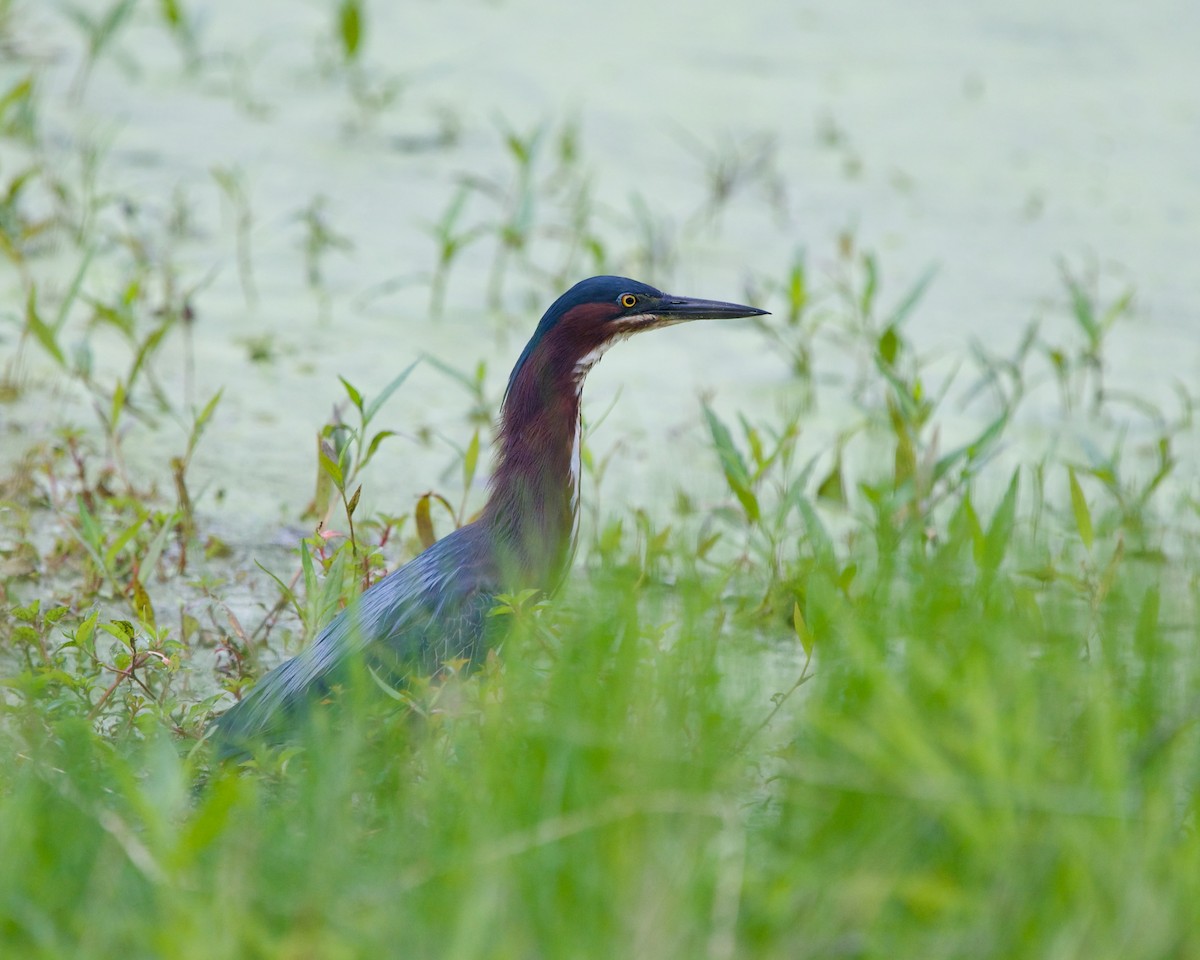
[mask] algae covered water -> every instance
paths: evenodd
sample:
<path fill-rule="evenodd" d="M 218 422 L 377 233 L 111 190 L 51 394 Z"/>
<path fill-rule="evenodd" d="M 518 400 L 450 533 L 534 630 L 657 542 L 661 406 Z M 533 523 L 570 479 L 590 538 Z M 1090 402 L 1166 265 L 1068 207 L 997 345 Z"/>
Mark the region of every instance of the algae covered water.
<path fill-rule="evenodd" d="M 86 340 L 96 369 L 129 367 L 124 345 L 87 328 L 90 301 L 127 306 L 144 327 L 156 309 L 190 307 L 196 317 L 188 339 L 174 332 L 161 347 L 170 403 L 187 409 L 226 389 L 192 470 L 224 495 L 221 510 L 236 524 L 272 524 L 311 497 L 311 434 L 342 397 L 336 375 L 379 389 L 416 357 L 428 354 L 465 372 L 485 361 L 491 402 L 535 319 L 557 292 L 585 274 L 611 269 L 694 295 L 733 297 L 781 285 L 802 250 L 814 280 L 837 275 L 839 242 L 877 253 L 893 301 L 930 268 L 937 271 L 909 325 L 922 350 L 958 352 L 973 341 L 1012 347 L 1030 319 L 1071 323 L 1059 262 L 1103 285 L 1110 299 L 1132 289 L 1136 311 L 1113 329 L 1117 385 L 1159 405 L 1169 399 L 1172 380 L 1195 381 L 1198 280 L 1190 267 L 1200 195 L 1192 158 L 1200 151 L 1200 82 L 1188 40 L 1199 28 L 1191 5 L 1159 3 L 1134 16 L 1115 3 L 1092 8 L 927 3 L 917 14 L 866 3 L 840 8 L 708 4 L 677 16 L 669 8 L 614 4 L 586 15 L 535 3 L 409 6 L 278 2 L 255 4 L 80 4 L 65 12 L 24 6 L 6 17 L 5 88 L 34 78 L 33 94 L 6 107 L 5 171 L 31 174 L 11 206 L 19 224 L 49 223 L 4 281 L 12 347 L 31 285 L 51 317 L 88 257 L 60 337 L 67 353 Z M 606 448 L 633 436 L 635 448 L 612 467 L 650 486 L 637 461 L 668 434 L 695 429 L 697 391 L 712 390 L 731 409 L 770 409 L 787 396 L 786 369 L 741 325 L 650 339 L 608 356 L 590 388 L 592 410 L 661 410 L 655 418 L 618 413 L 593 438 Z M 427 367 L 390 411 L 392 427 L 426 435 L 447 432 L 468 399 L 452 381 Z M 388 444 L 390 498 L 404 501 L 432 484 L 450 452 L 444 442 Z M 67 397 L 36 392 L 28 407 L 34 431 L 89 418 Z M 153 450 L 131 437 L 126 455 L 158 474 L 178 432 L 154 433 Z M 444 287 L 444 315 L 431 317 L 431 285 Z M 42 371 L 48 357 L 32 348 L 23 361 Z M 840 369 L 836 351 L 821 351 L 820 365 Z M 338 11 L 359 10 L 354 28 Z"/>

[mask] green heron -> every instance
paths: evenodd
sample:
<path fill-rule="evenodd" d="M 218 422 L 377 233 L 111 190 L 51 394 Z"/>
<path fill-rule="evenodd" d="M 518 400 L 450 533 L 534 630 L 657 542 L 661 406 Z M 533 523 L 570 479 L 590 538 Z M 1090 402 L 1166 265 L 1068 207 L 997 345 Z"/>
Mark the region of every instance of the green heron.
<path fill-rule="evenodd" d="M 580 472 L 580 397 L 585 376 L 609 346 L 636 333 L 692 320 L 763 315 L 766 311 L 745 305 L 668 295 L 643 283 L 611 275 L 583 280 L 557 299 L 544 314 L 510 375 L 498 423 L 498 450 L 487 501 L 478 518 L 442 539 L 373 586 L 335 618 L 302 653 L 278 666 L 217 721 L 215 735 L 222 756 L 239 754 L 255 739 L 278 739 L 307 704 L 326 696 L 356 662 L 400 683 L 410 674 L 432 675 L 452 659 L 476 663 L 499 638 L 496 633 L 503 618 L 487 617 L 498 596 L 532 588 L 550 593 L 558 586 L 572 555 L 577 531 Z"/>

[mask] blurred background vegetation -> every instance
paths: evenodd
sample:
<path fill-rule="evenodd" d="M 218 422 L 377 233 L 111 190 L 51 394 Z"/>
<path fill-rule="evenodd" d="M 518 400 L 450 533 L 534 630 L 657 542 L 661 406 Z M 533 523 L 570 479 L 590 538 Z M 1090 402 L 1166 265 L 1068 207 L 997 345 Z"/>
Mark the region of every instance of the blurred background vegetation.
<path fill-rule="evenodd" d="M 686 16 L 627 3 L 588 14 L 530 1 L 393 5 L 347 0 L 226 5 L 192 0 L 0 1 L 0 864 L 0 953 L 16 957 L 949 957 L 1198 956 L 1200 716 L 1196 446 L 1197 282 L 1188 253 L 1198 216 L 1196 10 L 1164 1 L 1144 10 L 855 6 L 701 5 Z M 374 698 L 237 767 L 217 767 L 202 736 L 208 721 L 372 581 L 472 515 L 482 502 L 493 418 L 509 367 L 545 304 L 582 275 L 621 272 L 682 293 L 758 302 L 772 317 L 661 334 L 615 350 L 588 384 L 583 537 L 573 576 L 557 598 L 509 597 L 512 637 L 481 669 Z"/>

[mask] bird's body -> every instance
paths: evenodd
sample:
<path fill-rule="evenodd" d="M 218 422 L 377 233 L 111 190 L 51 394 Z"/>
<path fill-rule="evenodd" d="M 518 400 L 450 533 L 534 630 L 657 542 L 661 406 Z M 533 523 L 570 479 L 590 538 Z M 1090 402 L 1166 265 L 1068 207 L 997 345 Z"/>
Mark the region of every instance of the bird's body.
<path fill-rule="evenodd" d="M 256 739 L 278 739 L 308 703 L 327 694 L 354 663 L 372 668 L 396 684 L 412 673 L 432 675 L 450 660 L 478 661 L 497 638 L 498 619 L 488 617 L 498 595 L 533 588 L 552 593 L 561 580 L 573 551 L 578 516 L 581 389 L 587 373 L 608 346 L 639 331 L 693 319 L 759 315 L 766 311 L 734 304 L 674 297 L 625 277 L 595 277 L 577 284 L 547 310 L 510 376 L 498 428 L 498 452 L 486 504 L 477 520 L 455 531 L 379 582 L 333 620 L 304 652 L 277 667 L 217 722 L 215 735 L 224 754 L 238 753 Z"/>

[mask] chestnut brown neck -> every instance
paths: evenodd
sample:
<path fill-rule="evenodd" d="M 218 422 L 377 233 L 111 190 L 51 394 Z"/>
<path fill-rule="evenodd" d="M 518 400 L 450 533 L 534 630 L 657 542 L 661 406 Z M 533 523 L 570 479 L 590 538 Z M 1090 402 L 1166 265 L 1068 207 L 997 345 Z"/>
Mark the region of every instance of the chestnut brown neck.
<path fill-rule="evenodd" d="M 620 337 L 605 323 L 616 311 L 604 304 L 588 304 L 572 309 L 530 346 L 510 381 L 500 415 L 497 460 L 481 521 L 489 525 L 505 577 L 513 581 L 513 587 L 537 587 L 551 592 L 557 585 L 573 552 L 579 497 L 580 396 L 586 374 L 607 346 Z"/>

